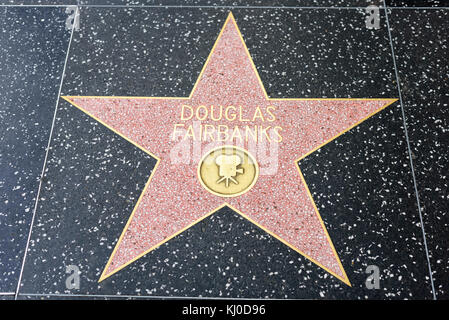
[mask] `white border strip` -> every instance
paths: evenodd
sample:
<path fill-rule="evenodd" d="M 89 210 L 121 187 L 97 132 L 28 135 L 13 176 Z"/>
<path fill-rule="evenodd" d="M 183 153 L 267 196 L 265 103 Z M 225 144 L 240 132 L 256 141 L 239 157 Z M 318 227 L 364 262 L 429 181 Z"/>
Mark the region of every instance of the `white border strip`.
<path fill-rule="evenodd" d="M 366 9 L 367 6 L 343 6 L 345 7 L 337 6 L 244 6 L 222 5 L 149 5 L 124 5 L 90 4 L 81 4 L 77 1 L 78 4 L 7 4 L 0 4 L 0 7 L 67 7 L 76 5 L 79 7 L 102 8 L 175 8 L 190 8 L 221 9 L 303 9 L 336 9 L 341 10 Z M 386 8 L 394 10 L 432 10 L 449 9 L 449 6 L 433 6 L 428 7 L 422 6 L 417 7 L 407 6 L 398 7 L 390 6 L 378 5 L 379 8 L 384 9 Z"/>
<path fill-rule="evenodd" d="M 162 296 L 140 295 L 106 295 L 96 294 L 92 295 L 86 294 L 60 294 L 30 293 L 20 293 L 20 296 L 41 297 L 62 297 L 71 298 L 69 297 L 78 298 L 115 298 L 146 299 L 169 300 L 182 300 L 186 299 L 197 300 L 229 300 L 236 301 L 240 300 L 273 301 L 283 301 L 290 300 L 294 301 L 299 300 L 312 300 L 310 299 L 294 299 L 272 298 L 246 298 L 224 297 L 208 297 L 174 296 Z"/>
<path fill-rule="evenodd" d="M 22 277 L 30 241 L 35 218 L 36 213 L 42 185 L 43 178 L 45 173 L 46 165 L 53 133 L 59 102 L 66 68 L 70 49 L 74 31 L 75 23 L 73 23 L 69 43 L 67 49 L 66 55 L 59 88 L 58 94 L 57 96 L 55 109 L 52 122 L 51 130 L 49 136 L 45 157 L 43 165 L 37 194 L 31 222 L 26 246 L 23 259 L 20 273 L 15 294 L 15 298 L 16 300 L 19 293 L 19 291 Z M 75 12 L 75 17 L 78 13 L 78 6 Z"/>
<path fill-rule="evenodd" d="M 422 210 L 421 208 L 417 184 L 414 168 L 411 149 L 410 142 L 408 134 L 406 117 L 404 108 L 403 103 L 399 77 L 395 56 L 393 43 L 390 26 L 388 16 L 387 8 L 385 7 L 385 17 L 387 26 L 391 49 L 393 64 L 394 64 L 395 74 L 400 103 L 402 113 L 404 129 L 406 138 L 407 145 L 411 171 L 413 179 L 415 193 L 418 209 L 424 244 L 428 266 L 429 273 L 433 296 L 433 299 L 436 300 L 436 295 L 432 273 L 428 248 L 426 239 L 426 235 L 423 222 Z M 384 6 L 385 4 L 385 0 L 384 1 Z"/>

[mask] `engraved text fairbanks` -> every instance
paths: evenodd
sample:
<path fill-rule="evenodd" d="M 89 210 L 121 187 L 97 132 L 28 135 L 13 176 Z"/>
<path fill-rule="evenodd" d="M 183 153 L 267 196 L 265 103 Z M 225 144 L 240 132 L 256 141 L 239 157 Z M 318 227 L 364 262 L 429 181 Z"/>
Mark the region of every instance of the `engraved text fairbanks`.
<path fill-rule="evenodd" d="M 172 140 L 183 139 L 191 139 L 199 141 L 206 141 L 237 142 L 235 143 L 247 142 L 252 139 L 257 142 L 260 139 L 265 139 L 269 142 L 282 142 L 282 137 L 281 133 L 282 127 L 275 125 L 276 117 L 275 113 L 276 111 L 276 106 L 268 106 L 264 108 L 259 107 L 251 108 L 254 111 L 249 114 L 246 112 L 244 107 L 240 105 L 236 106 L 232 105 L 227 106 L 215 105 L 204 105 L 192 106 L 184 104 L 180 109 L 180 123 L 175 123 L 172 135 Z M 187 122 L 192 120 L 201 122 L 200 126 L 195 126 Z M 222 124 L 223 121 L 229 122 L 229 124 Z M 220 121 L 221 124 L 215 124 Z"/>

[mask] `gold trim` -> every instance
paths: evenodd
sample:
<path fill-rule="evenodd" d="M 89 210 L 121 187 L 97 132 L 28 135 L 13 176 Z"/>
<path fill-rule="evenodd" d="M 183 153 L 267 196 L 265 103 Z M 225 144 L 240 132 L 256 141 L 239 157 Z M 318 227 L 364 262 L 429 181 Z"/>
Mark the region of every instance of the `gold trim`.
<path fill-rule="evenodd" d="M 352 286 L 343 268 L 336 252 L 334 248 L 327 232 L 323 224 L 322 224 L 334 253 L 336 256 L 340 266 L 341 270 L 343 273 L 344 277 L 342 277 L 332 271 L 294 246 L 290 244 L 263 226 L 252 219 L 248 216 L 244 214 L 237 209 L 226 203 L 227 206 L 238 213 L 243 217 L 251 222 L 278 240 L 303 256 L 335 277 L 343 282 L 349 286 Z M 319 216 L 321 223 L 322 223 L 321 217 Z M 308 189 L 306 184 L 307 191 Z"/>
<path fill-rule="evenodd" d="M 246 45 L 232 13 L 230 12 L 217 38 L 199 75 L 188 97 L 146 97 L 102 96 L 61 96 L 61 97 L 117 134 L 143 151 L 157 159 L 157 162 L 126 224 L 102 273 L 98 282 L 100 282 L 124 268 L 148 253 L 196 224 L 225 206 L 227 206 L 269 234 L 331 274 L 349 286 L 351 285 L 331 240 L 311 194 L 307 184 L 297 162 L 304 158 L 346 132 L 398 100 L 389 98 L 270 98 L 267 94 L 263 84 Z M 197 220 L 144 252 L 107 275 L 106 273 L 129 225 L 141 200 L 143 195 L 147 189 L 160 161 L 159 158 L 144 148 L 129 139 L 73 102 L 73 98 L 120 99 L 169 99 L 186 100 L 191 99 L 221 36 L 229 20 L 233 22 L 239 35 L 265 97 L 269 101 L 370 101 L 375 100 L 388 102 L 387 104 L 347 129 L 338 134 L 319 146 L 296 160 L 295 163 L 300 174 L 301 180 L 304 184 L 308 194 L 313 203 L 315 211 L 325 232 L 330 245 L 337 260 L 344 277 L 338 275 L 284 240 L 227 203 L 226 202 Z"/>
<path fill-rule="evenodd" d="M 339 133 L 320 145 L 303 155 L 295 161 L 296 163 L 321 148 L 325 145 L 334 140 L 348 131 L 359 125 L 363 122 L 392 104 L 398 100 L 399 99 L 366 99 L 369 100 L 384 100 L 390 102 L 383 106 L 351 126 Z M 363 100 L 361 99 L 347 99 L 350 100 Z"/>
<path fill-rule="evenodd" d="M 222 197 L 229 198 L 239 196 L 249 191 L 256 183 L 259 177 L 259 167 L 257 162 L 254 156 L 248 151 L 244 149 L 237 146 L 229 145 L 224 145 L 212 149 L 206 152 L 201 159 L 199 163 L 197 168 L 197 172 L 198 178 L 202 186 L 209 192 L 217 196 Z M 254 163 L 256 173 L 253 181 L 247 188 L 242 191 L 238 193 L 232 194 L 221 194 L 212 190 L 204 183 L 200 172 L 201 166 L 206 157 L 213 152 L 225 148 L 233 148 L 247 154 L 248 158 Z"/>

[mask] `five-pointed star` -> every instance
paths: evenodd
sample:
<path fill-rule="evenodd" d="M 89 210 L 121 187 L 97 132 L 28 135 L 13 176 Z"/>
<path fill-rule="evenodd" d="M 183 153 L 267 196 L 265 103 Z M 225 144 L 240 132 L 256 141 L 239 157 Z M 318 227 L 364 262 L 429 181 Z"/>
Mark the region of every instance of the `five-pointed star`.
<path fill-rule="evenodd" d="M 99 280 L 105 279 L 224 206 L 229 206 L 241 215 L 347 284 L 350 283 L 318 211 L 297 163 L 301 159 L 395 101 L 397 99 L 273 99 L 268 97 L 235 21 L 230 13 L 188 98 L 164 97 L 96 97 L 72 96 L 63 98 L 146 152 L 156 157 L 158 161 L 119 239 Z M 186 126 L 193 124 L 194 119 L 180 121 L 182 105 L 197 106 L 242 106 L 243 113 L 237 124 L 224 117 L 218 121 L 207 119 L 200 124 L 221 125 L 245 125 L 278 126 L 282 128 L 282 142 L 276 142 L 277 162 L 274 170 L 262 172 L 252 189 L 242 195 L 226 199 L 205 190 L 198 180 L 197 171 L 199 159 L 212 148 L 211 141 L 195 141 L 189 136 L 190 142 L 197 146 L 187 151 L 192 155 L 188 161 L 173 161 L 173 153 L 179 145 L 180 140 L 173 138 L 174 125 L 182 122 Z M 262 109 L 273 105 L 275 120 L 268 123 L 259 117 L 252 120 L 256 106 Z M 263 151 L 253 155 L 262 167 L 266 158 Z M 243 141 L 226 141 L 225 144 L 237 144 Z"/>

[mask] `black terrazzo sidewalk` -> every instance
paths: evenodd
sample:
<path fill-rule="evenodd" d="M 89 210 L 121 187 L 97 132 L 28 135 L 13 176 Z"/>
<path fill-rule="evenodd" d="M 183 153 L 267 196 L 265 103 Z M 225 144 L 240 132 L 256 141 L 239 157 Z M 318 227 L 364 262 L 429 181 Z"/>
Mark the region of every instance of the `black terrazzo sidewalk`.
<path fill-rule="evenodd" d="M 366 29 L 365 7 L 374 2 L 364 0 L 342 1 L 311 0 L 282 2 L 278 1 L 218 1 L 200 0 L 182 3 L 174 0 L 163 3 L 171 7 L 158 7 L 161 1 L 80 0 L 80 30 L 68 29 L 66 7 L 77 1 L 37 1 L 35 6 L 19 6 L 26 1 L 0 0 L 0 89 L 0 227 L 0 299 L 86 299 L 198 297 L 328 299 L 449 299 L 449 152 L 449 58 L 448 54 L 449 6 L 442 1 L 417 1 L 407 4 L 403 1 L 380 2 L 380 29 Z M 228 208 L 224 208 L 102 282 L 98 279 L 156 162 L 153 158 L 61 99 L 57 95 L 143 96 L 188 96 L 230 10 L 233 14 L 269 96 L 280 98 L 396 98 L 400 100 L 302 160 L 299 164 L 351 283 L 349 287 Z M 367 289 L 367 266 L 376 265 L 380 271 L 380 289 Z M 69 289 L 66 283 L 69 264 L 80 268 L 80 288 Z M 45 159 L 45 175 L 40 178 Z M 51 134 L 50 150 L 46 149 Z"/>

